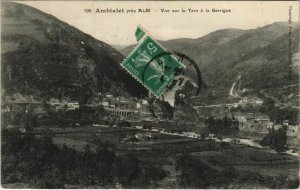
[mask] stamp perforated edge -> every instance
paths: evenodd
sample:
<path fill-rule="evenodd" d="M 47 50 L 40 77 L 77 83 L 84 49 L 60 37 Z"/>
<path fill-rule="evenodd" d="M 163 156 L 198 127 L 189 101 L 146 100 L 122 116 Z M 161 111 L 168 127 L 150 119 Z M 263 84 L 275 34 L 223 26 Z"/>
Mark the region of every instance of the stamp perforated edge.
<path fill-rule="evenodd" d="M 141 41 L 141 43 L 137 44 L 133 49 L 129 55 L 121 62 L 121 66 L 137 81 L 141 84 L 147 89 L 154 95 L 158 98 L 163 94 L 166 89 L 166 87 L 160 94 L 160 96 L 159 96 L 152 91 L 148 86 L 143 83 L 134 75 L 129 71 L 127 69 L 124 65 L 124 62 L 127 61 L 128 58 L 134 53 L 135 53 L 140 46 L 144 44 L 142 42 L 145 40 L 145 39 Z"/>

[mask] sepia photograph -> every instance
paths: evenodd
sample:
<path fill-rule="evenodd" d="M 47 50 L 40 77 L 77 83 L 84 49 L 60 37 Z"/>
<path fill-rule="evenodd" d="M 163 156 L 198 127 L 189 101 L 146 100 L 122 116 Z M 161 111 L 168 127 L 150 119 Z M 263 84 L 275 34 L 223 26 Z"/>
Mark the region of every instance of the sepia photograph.
<path fill-rule="evenodd" d="M 299 189 L 300 132 L 299 103 L 299 76 L 300 58 L 299 41 L 299 1 L 80 1 L 25 0 L 21 1 L 1 1 L 1 187 L 9 189 Z"/>

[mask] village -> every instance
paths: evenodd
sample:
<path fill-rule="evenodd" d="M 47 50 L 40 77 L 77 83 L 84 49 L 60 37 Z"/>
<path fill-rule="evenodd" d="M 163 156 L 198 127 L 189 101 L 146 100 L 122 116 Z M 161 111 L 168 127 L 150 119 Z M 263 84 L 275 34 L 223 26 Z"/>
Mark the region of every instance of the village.
<path fill-rule="evenodd" d="M 140 99 L 132 97 L 126 98 L 121 96 L 116 97 L 108 93 L 103 94 L 97 93 L 97 101 L 90 102 L 84 106 L 103 109 L 105 111 L 97 117 L 102 119 L 98 121 L 93 120 L 89 125 L 94 125 L 111 123 L 110 127 L 117 127 L 119 123 L 126 122 L 130 123 L 125 127 L 130 127 L 139 130 L 143 130 L 142 133 L 135 133 L 121 138 L 120 141 L 127 142 L 149 141 L 155 139 L 155 133 L 192 138 L 221 141 L 226 138 L 213 133 L 208 130 L 205 121 L 210 117 L 221 119 L 225 117 L 238 122 L 239 136 L 234 135 L 234 140 L 239 137 L 252 139 L 257 142 L 262 136 L 267 134 L 271 128 L 277 130 L 283 126 L 287 126 L 287 146 L 296 150 L 300 137 L 299 125 L 291 125 L 288 120 L 284 120 L 281 124 L 277 124 L 271 121 L 269 116 L 265 114 L 247 111 L 236 110 L 237 106 L 242 106 L 245 108 L 250 102 L 251 106 L 260 107 L 263 100 L 253 98 L 244 100 L 237 103 L 237 104 L 194 106 L 200 119 L 199 123 L 191 121 L 185 121 L 191 125 L 181 125 L 179 121 L 167 120 L 167 125 L 160 125 L 166 120 L 162 118 L 158 118 L 154 117 L 147 99 Z M 49 121 L 49 115 L 65 113 L 71 113 L 80 109 L 80 105 L 78 101 L 60 101 L 52 99 L 45 103 L 40 101 L 35 100 L 31 97 L 24 97 L 20 95 L 16 95 L 12 97 L 8 96 L 2 103 L 2 109 L 4 128 L 10 129 L 18 127 L 21 132 L 26 132 L 26 123 L 34 124 L 34 128 L 47 128 L 56 127 L 54 122 Z M 80 121 L 75 121 L 71 126 L 76 127 L 81 126 Z M 162 112 L 158 107 L 156 115 L 162 115 Z M 184 94 L 180 94 L 181 99 L 185 98 Z M 236 143 L 240 142 L 236 140 L 232 141 Z M 149 121 L 151 124 L 149 128 Z"/>

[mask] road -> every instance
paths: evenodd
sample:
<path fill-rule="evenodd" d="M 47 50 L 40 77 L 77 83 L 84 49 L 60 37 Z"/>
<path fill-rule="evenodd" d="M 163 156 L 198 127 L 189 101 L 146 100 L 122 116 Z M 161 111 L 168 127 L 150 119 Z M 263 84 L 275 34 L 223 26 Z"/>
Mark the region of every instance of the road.
<path fill-rule="evenodd" d="M 238 79 L 233 83 L 231 89 L 230 87 L 229 96 L 235 97 L 239 97 L 240 96 L 236 93 L 234 93 L 234 89 L 236 85 L 236 83 L 240 80 L 242 75 L 240 75 L 236 78 Z"/>
<path fill-rule="evenodd" d="M 167 132 L 162 129 L 157 128 L 147 129 L 138 128 L 134 127 L 137 129 L 145 131 L 157 132 L 163 134 L 177 136 L 185 137 L 195 139 L 199 139 L 200 137 L 200 135 L 194 132 L 182 132 L 184 133 Z M 251 139 L 235 138 L 226 138 L 222 140 L 222 142 L 234 143 L 237 141 L 239 142 L 237 143 L 244 145 L 258 148 L 262 148 L 272 152 L 276 152 L 274 150 L 263 147 L 258 143 Z M 295 152 L 292 152 L 292 150 L 288 150 L 284 153 L 295 156 L 300 157 L 299 153 Z M 221 142 L 221 140 L 214 138 L 210 139 L 213 140 L 217 142 Z"/>
<path fill-rule="evenodd" d="M 223 107 L 221 106 L 226 107 L 224 106 L 229 107 L 235 107 L 239 105 L 244 105 L 247 103 L 242 103 L 238 102 L 236 103 L 222 104 L 207 105 L 197 106 L 193 106 L 196 110 L 198 108 L 202 108 L 217 107 Z"/>

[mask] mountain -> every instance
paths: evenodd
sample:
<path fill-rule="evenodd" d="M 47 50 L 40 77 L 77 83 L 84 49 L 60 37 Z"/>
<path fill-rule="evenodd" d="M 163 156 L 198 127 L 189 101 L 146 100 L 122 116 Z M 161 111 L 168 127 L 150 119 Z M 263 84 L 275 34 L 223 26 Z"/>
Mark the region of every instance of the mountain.
<path fill-rule="evenodd" d="M 170 50 L 184 53 L 188 56 L 196 61 L 200 68 L 205 82 L 210 89 L 215 89 L 220 90 L 229 89 L 233 82 L 241 75 L 241 83 L 240 88 L 249 88 L 257 90 L 287 85 L 297 83 L 299 78 L 298 70 L 293 67 L 291 77 L 289 77 L 289 38 L 292 43 L 291 47 L 293 58 L 299 50 L 299 23 L 293 23 L 290 25 L 285 22 L 276 22 L 276 23 L 250 30 L 226 29 L 216 31 L 197 39 L 190 39 L 186 38 L 163 41 L 160 42 Z M 132 50 L 133 46 L 129 46 L 119 51 L 125 56 Z M 290 36 L 288 27 L 292 26 L 292 30 Z"/>
<path fill-rule="evenodd" d="M 119 66 L 124 57 L 109 45 L 92 37 L 65 23 L 50 15 L 28 6 L 16 3 L 2 3 L 1 39 L 2 43 L 1 51 L 2 63 L 1 77 L 2 83 L 2 90 L 6 91 L 3 95 L 12 95 L 18 93 L 25 95 L 32 95 L 35 97 L 43 99 L 56 98 L 67 98 L 81 101 L 85 101 L 94 94 L 101 92 L 106 92 L 128 96 L 139 96 L 146 93 L 146 90 Z"/>

